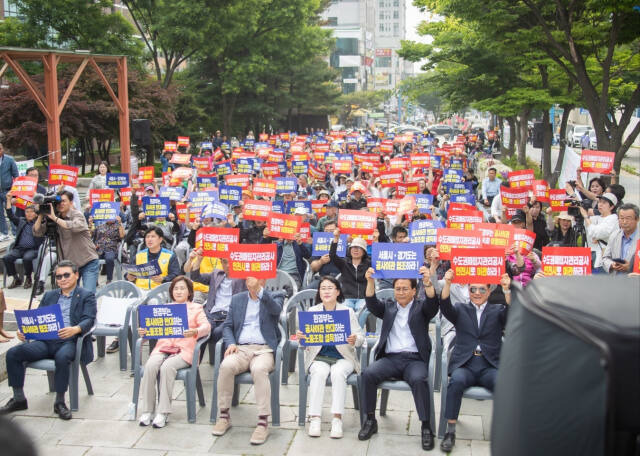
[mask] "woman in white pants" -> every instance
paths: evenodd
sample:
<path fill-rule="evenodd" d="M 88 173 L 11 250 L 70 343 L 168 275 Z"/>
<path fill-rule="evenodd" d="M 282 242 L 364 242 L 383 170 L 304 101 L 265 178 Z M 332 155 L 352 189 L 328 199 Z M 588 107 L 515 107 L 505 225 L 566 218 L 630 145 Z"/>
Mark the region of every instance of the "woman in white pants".
<path fill-rule="evenodd" d="M 331 438 L 343 438 L 342 422 L 347 386 L 346 379 L 354 370 L 357 374 L 360 369 L 355 347 L 361 346 L 365 340 L 354 310 L 340 303 L 344 301 L 339 281 L 330 276 L 325 276 L 320 279 L 314 307 L 310 307 L 308 311 L 324 311 L 345 310 L 349 311 L 351 333 L 347 338 L 347 343 L 339 345 L 326 345 L 308 346 L 305 351 L 305 368 L 310 377 L 309 398 L 309 406 L 310 424 L 308 434 L 313 437 L 319 437 L 321 433 L 321 416 L 324 391 L 327 377 L 331 378 L 333 420 L 331 427 Z M 299 338 L 304 338 L 304 334 L 300 331 L 296 331 Z"/>

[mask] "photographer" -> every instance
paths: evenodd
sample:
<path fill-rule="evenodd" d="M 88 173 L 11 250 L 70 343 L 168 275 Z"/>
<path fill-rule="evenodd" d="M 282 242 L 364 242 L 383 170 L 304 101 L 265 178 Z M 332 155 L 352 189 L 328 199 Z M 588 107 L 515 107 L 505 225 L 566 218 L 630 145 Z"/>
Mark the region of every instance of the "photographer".
<path fill-rule="evenodd" d="M 60 201 L 48 204 L 48 211 L 46 213 L 47 205 L 41 205 L 40 213 L 34 225 L 33 230 L 35 236 L 44 236 L 47 230 L 47 223 L 54 223 L 58 237 L 58 245 L 62 259 L 71 261 L 79 267 L 79 273 L 82 279 L 82 285 L 84 289 L 95 292 L 97 284 L 99 269 L 99 260 L 88 226 L 83 214 L 73 206 L 73 193 L 66 189 L 58 193 Z M 40 275 L 41 280 L 38 290 L 44 290 L 44 283 L 42 278 L 47 276 Z M 45 253 L 46 258 L 50 256 Z"/>
<path fill-rule="evenodd" d="M 598 216 L 592 215 L 590 218 L 587 211 L 581 206 L 580 211 L 585 221 L 585 225 L 588 243 L 592 250 L 592 257 L 593 261 L 592 268 L 593 272 L 602 272 L 602 257 L 610 236 L 618 229 L 618 220 L 617 215 L 613 212 L 618 202 L 616 196 L 610 193 L 605 193 L 598 197 L 598 208 L 600 215 Z"/>
<path fill-rule="evenodd" d="M 552 245 L 564 247 L 578 247 L 583 246 L 584 240 L 578 238 L 576 231 L 573 227 L 574 217 L 567 212 L 560 212 L 556 218 L 555 224 L 551 208 L 547 208 L 548 220 L 548 226 L 550 233 L 549 240 L 549 244 Z"/>

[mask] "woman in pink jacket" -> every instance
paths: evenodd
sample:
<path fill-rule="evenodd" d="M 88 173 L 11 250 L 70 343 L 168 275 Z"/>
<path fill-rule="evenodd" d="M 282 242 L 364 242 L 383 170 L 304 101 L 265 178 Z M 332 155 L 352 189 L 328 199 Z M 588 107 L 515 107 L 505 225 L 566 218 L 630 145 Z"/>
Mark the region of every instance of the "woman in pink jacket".
<path fill-rule="evenodd" d="M 183 332 L 183 338 L 169 338 L 159 339 L 144 368 L 145 374 L 142 379 L 142 414 L 138 423 L 142 426 L 147 426 L 152 423 L 154 428 L 161 428 L 165 426 L 171 409 L 171 398 L 177 370 L 191 366 L 194 350 L 198 339 L 210 333 L 210 325 L 204 311 L 203 306 L 192 302 L 194 293 L 192 281 L 184 276 L 178 276 L 172 280 L 169 289 L 169 293 L 172 303 L 186 303 L 189 329 Z M 159 400 L 156 408 L 156 384 L 158 384 L 159 394 Z M 144 337 L 146 332 L 145 328 L 139 328 L 140 337 Z M 154 407 L 157 410 L 152 422 Z"/>

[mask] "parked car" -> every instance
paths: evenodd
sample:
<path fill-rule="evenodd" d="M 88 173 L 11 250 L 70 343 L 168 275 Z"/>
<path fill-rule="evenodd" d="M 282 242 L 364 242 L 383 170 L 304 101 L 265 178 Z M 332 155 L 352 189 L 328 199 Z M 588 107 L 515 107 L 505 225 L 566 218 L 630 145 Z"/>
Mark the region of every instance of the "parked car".
<path fill-rule="evenodd" d="M 592 130 L 590 126 L 586 125 L 575 125 L 569 139 L 569 142 L 572 147 L 581 147 L 581 138 L 585 132 Z"/>
<path fill-rule="evenodd" d="M 591 129 L 589 132 L 590 141 L 589 142 L 589 149 L 596 150 L 598 149 L 597 142 L 596 134 L 595 130 Z"/>

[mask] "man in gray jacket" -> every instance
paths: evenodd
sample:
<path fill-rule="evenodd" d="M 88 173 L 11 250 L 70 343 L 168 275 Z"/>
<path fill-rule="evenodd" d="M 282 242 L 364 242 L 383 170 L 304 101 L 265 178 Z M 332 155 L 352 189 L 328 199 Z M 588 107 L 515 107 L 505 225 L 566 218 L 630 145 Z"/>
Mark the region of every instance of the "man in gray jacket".
<path fill-rule="evenodd" d="M 12 156 L 5 155 L 2 143 L 0 143 L 0 234 L 0 242 L 9 238 L 9 231 L 5 215 L 5 211 L 6 195 L 11 189 L 13 183 L 13 179 L 19 176 L 18 168 L 15 161 Z"/>
<path fill-rule="evenodd" d="M 634 256 L 640 235 L 640 231 L 638 228 L 638 223 L 640 216 L 640 209 L 635 204 L 625 203 L 618 210 L 618 217 L 619 229 L 613 232 L 608 241 L 603 257 L 602 266 L 605 272 L 612 274 L 627 274 L 633 270 L 634 260 Z"/>

